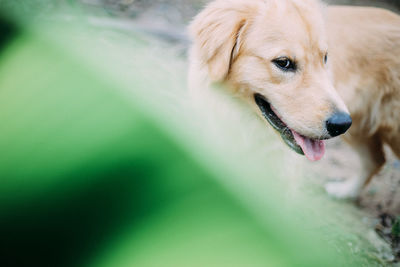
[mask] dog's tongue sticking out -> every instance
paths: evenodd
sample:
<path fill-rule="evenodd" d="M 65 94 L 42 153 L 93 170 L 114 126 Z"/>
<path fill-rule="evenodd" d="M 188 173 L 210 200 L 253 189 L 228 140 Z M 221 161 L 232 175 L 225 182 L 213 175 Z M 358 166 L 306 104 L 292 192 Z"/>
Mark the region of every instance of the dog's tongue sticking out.
<path fill-rule="evenodd" d="M 325 152 L 325 145 L 324 141 L 320 140 L 313 140 L 309 138 L 302 136 L 296 132 L 292 131 L 294 137 L 297 143 L 302 149 L 305 155 L 308 159 L 312 161 L 316 161 L 320 160 L 323 156 Z"/>

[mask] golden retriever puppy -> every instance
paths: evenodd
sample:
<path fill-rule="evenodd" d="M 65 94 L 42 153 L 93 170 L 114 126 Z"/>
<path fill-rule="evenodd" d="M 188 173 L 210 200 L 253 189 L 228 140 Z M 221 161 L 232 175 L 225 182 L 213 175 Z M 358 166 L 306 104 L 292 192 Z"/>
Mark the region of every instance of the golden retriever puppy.
<path fill-rule="evenodd" d="M 364 166 L 359 176 L 344 183 L 327 184 L 326 190 L 336 197 L 356 197 L 364 184 L 385 162 L 381 145 L 387 142 L 399 156 L 400 152 L 400 55 L 400 19 L 396 15 L 380 9 L 345 7 L 324 7 L 318 0 L 216 0 L 208 5 L 194 20 L 190 26 L 193 43 L 190 53 L 189 85 L 192 91 L 212 90 L 215 83 L 223 84 L 230 93 L 240 97 L 279 133 L 287 145 L 299 154 L 304 154 L 309 160 L 316 161 L 323 157 L 325 150 L 324 140 L 343 134 L 354 124 L 346 138 L 359 153 Z"/>

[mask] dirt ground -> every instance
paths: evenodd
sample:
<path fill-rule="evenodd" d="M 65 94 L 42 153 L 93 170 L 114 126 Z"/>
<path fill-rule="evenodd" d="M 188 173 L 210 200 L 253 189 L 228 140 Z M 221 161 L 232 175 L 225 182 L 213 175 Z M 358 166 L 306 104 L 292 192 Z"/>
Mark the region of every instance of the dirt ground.
<path fill-rule="evenodd" d="M 365 218 L 374 218 L 372 225 L 377 233 L 383 239 L 392 247 L 394 259 L 394 262 L 400 262 L 400 246 L 399 233 L 394 234 L 395 229 L 399 225 L 400 205 L 400 190 L 398 190 L 400 183 L 400 161 L 395 157 L 390 149 L 387 146 L 385 150 L 386 154 L 387 162 L 380 172 L 375 176 L 367 187 L 363 191 L 360 197 L 353 203 L 365 213 Z M 358 158 L 348 145 L 338 138 L 327 143 L 327 152 L 325 158 L 321 161 L 308 166 L 314 173 L 321 187 L 328 181 L 341 181 L 356 176 L 360 168 Z"/>
<path fill-rule="evenodd" d="M 136 27 L 169 43 L 178 47 L 185 53 L 188 43 L 185 28 L 191 19 L 208 1 L 204 0 L 119 0 L 80 0 L 84 7 L 90 9 L 93 14 L 98 15 L 106 14 L 108 19 L 102 22 L 111 25 L 110 19 L 116 18 L 135 23 Z M 399 256 L 400 246 L 398 240 L 393 240 L 391 233 L 393 224 L 400 213 L 400 193 L 397 189 L 400 184 L 400 161 L 396 159 L 389 149 L 387 149 L 387 164 L 365 189 L 355 204 L 368 214 L 377 218 L 376 231 L 393 246 L 394 252 Z M 324 160 L 311 166 L 312 171 L 320 178 L 321 184 L 331 180 L 343 180 L 358 174 L 357 158 L 348 146 L 339 139 L 328 141 L 327 154 Z M 325 0 L 332 4 L 347 4 L 384 7 L 400 13 L 400 2 L 396 0 L 379 1 L 373 0 Z"/>
<path fill-rule="evenodd" d="M 373 179 L 369 185 L 363 190 L 362 194 L 356 203 L 360 208 L 365 210 L 370 214 L 378 216 L 384 213 L 396 215 L 400 215 L 400 190 L 397 190 L 400 184 L 400 162 L 393 154 L 390 148 L 386 147 L 386 153 L 387 163 Z M 359 169 L 357 157 L 351 149 L 340 139 L 330 142 L 327 148 L 328 152 L 326 158 L 315 166 L 315 170 L 323 175 L 325 179 L 323 180 L 344 180 L 357 174 L 357 170 Z"/>

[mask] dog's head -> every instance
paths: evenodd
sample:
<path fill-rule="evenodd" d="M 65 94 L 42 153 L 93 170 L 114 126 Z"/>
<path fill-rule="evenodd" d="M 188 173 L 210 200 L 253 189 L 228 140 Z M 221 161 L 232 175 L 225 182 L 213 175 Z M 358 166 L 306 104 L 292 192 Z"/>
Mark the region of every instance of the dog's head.
<path fill-rule="evenodd" d="M 244 98 L 280 133 L 286 143 L 297 152 L 305 155 L 311 160 L 319 160 L 324 154 L 324 140 L 344 133 L 352 123 L 347 108 L 334 89 L 330 76 L 328 46 L 324 29 L 323 12 L 319 2 L 312 0 L 217 0 L 208 5 L 192 22 L 190 29 L 193 39 L 193 46 L 192 50 L 199 64 L 206 68 L 211 81 L 226 83 L 232 92 Z"/>

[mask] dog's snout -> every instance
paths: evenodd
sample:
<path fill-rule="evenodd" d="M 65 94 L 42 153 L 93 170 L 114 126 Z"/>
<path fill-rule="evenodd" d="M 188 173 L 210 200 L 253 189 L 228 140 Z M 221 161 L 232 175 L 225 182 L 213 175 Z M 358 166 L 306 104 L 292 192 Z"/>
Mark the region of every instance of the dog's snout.
<path fill-rule="evenodd" d="M 326 121 L 326 127 L 331 137 L 334 137 L 340 135 L 344 133 L 349 129 L 352 124 L 352 120 L 349 114 L 344 112 L 337 112 Z"/>

